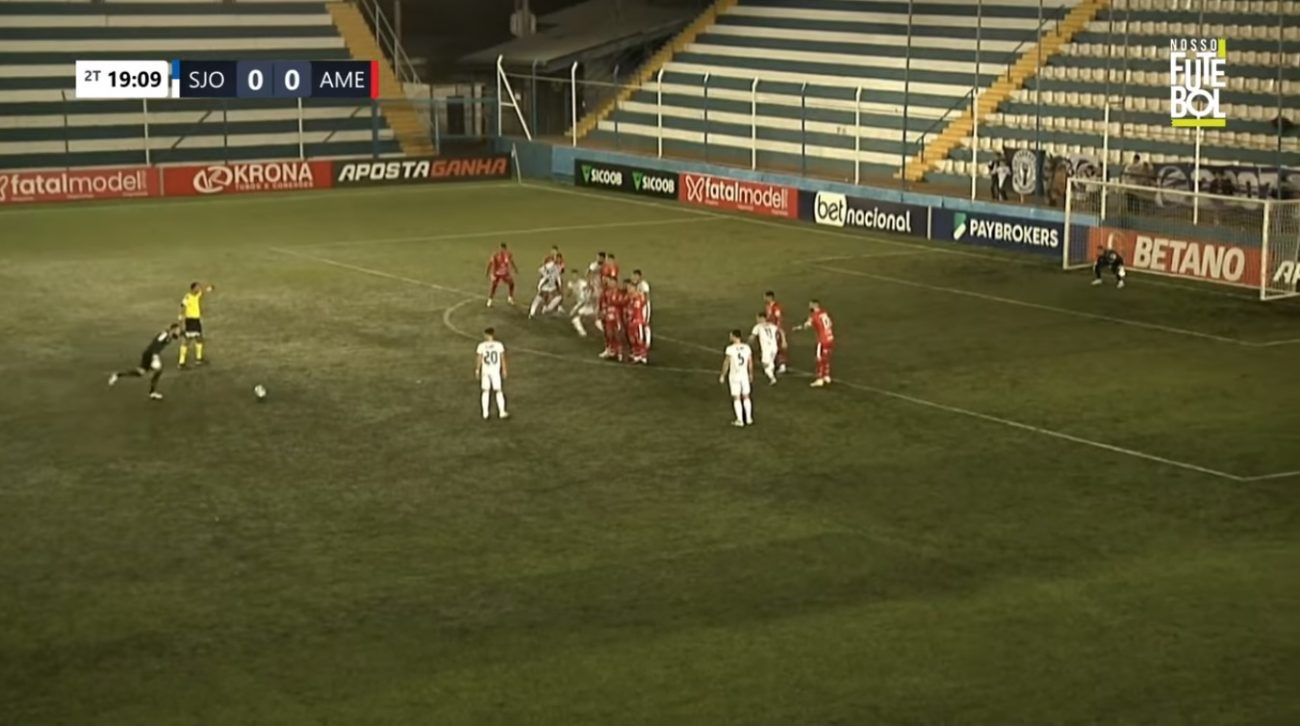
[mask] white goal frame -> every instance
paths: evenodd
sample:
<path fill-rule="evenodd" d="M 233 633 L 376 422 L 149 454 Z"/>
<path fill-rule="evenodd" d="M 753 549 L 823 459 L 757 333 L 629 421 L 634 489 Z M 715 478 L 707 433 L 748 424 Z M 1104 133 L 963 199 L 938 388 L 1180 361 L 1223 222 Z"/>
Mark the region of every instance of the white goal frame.
<path fill-rule="evenodd" d="M 1065 205 L 1065 223 L 1062 250 L 1062 269 L 1071 270 L 1090 267 L 1094 264 L 1093 246 L 1119 247 L 1125 259 L 1126 270 L 1254 290 L 1262 302 L 1300 296 L 1300 200 L 1282 200 L 1220 195 L 1089 179 L 1071 179 Z"/>

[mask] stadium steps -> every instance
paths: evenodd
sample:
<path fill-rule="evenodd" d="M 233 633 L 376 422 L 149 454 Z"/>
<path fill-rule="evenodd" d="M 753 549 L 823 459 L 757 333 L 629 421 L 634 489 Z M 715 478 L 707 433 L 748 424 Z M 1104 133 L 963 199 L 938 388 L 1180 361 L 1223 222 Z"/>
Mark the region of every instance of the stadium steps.
<path fill-rule="evenodd" d="M 659 70 L 671 60 L 676 53 L 683 51 L 703 33 L 714 24 L 717 18 L 735 6 L 739 0 L 715 0 L 710 7 L 702 13 L 667 44 L 649 58 L 637 72 L 629 84 L 621 88 L 597 109 L 583 117 L 570 132 L 580 140 L 599 127 L 600 122 L 609 116 L 624 102 L 651 80 Z"/>
<path fill-rule="evenodd" d="M 994 111 L 1003 103 L 1009 100 L 1014 92 L 1024 87 L 1028 80 L 1037 74 L 1040 67 L 1081 32 L 1110 4 L 1110 0 L 1083 0 L 1070 10 L 1053 31 L 1044 35 L 1039 43 L 1028 48 L 1000 78 L 979 95 L 978 109 L 974 103 L 962 114 L 949 123 L 937 138 L 909 161 L 899 176 L 913 182 L 919 181 L 942 160 L 946 158 L 972 132 L 976 113 L 983 117 Z"/>
<path fill-rule="evenodd" d="M 405 89 L 377 43 L 369 25 L 360 11 L 354 4 L 345 2 L 332 2 L 327 5 L 328 11 L 353 58 L 360 60 L 377 60 L 379 69 L 379 86 L 381 90 L 380 106 L 404 154 L 408 156 L 432 156 L 435 152 L 427 125 L 413 102 L 405 99 Z M 396 92 L 397 99 L 384 99 L 385 89 Z"/>

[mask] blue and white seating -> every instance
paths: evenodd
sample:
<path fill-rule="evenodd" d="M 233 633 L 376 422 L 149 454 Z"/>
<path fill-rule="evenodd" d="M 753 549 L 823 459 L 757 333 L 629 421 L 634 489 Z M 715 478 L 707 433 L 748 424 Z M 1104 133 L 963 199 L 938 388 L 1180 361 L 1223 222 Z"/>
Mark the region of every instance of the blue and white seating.
<path fill-rule="evenodd" d="M 1169 112 L 1169 42 L 1171 37 L 1224 37 L 1228 39 L 1227 86 L 1221 97 L 1228 128 L 1203 130 L 1200 153 L 1204 163 L 1273 165 L 1279 162 L 1276 118 L 1280 115 L 1300 127 L 1300 2 L 1268 0 L 1206 0 L 1203 18 L 1200 0 L 1190 3 L 1147 0 L 1117 0 L 1057 55 L 1030 84 L 980 123 L 980 173 L 987 153 L 1004 148 L 1041 146 L 1050 154 L 1102 158 L 1105 108 L 1110 105 L 1109 165 L 1116 171 L 1137 152 L 1155 163 L 1191 162 L 1196 152 L 1195 130 L 1171 127 Z M 972 139 L 967 137 L 965 145 L 940 164 L 934 178 L 969 177 Z M 1300 167 L 1300 131 L 1283 134 L 1281 164 Z M 1283 12 L 1282 53 L 1278 54 L 1278 9 Z"/>
<path fill-rule="evenodd" d="M 916 4 L 908 61 L 908 3 L 895 0 L 741 0 L 663 66 L 662 75 L 639 88 L 590 135 L 599 143 L 640 150 L 656 150 L 662 135 L 664 153 L 770 168 L 793 168 L 843 178 L 853 178 L 855 158 L 862 174 L 891 175 L 949 120 L 969 106 L 972 88 L 990 86 L 1039 35 L 1038 0 L 993 0 L 984 3 L 977 53 L 976 4 L 967 0 L 934 0 Z M 1045 26 L 1068 13 L 1072 0 L 1045 0 Z"/>
<path fill-rule="evenodd" d="M 244 0 L 234 3 L 205 0 L 90 1 L 84 0 L 0 0 L 0 168 L 31 168 L 285 158 L 393 153 L 398 149 L 382 116 L 374 115 L 370 103 L 306 99 L 300 114 L 296 102 L 279 100 L 157 100 L 149 102 L 75 100 L 74 61 L 102 58 L 130 59 L 325 60 L 351 57 L 321 0 Z"/>

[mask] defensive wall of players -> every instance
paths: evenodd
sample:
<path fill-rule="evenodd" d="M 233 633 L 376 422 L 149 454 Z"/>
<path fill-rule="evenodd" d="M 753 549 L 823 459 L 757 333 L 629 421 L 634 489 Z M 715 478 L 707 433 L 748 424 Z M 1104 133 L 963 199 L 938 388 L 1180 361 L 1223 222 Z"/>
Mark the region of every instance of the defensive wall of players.
<path fill-rule="evenodd" d="M 266 161 L 225 164 L 0 172 L 0 207 L 26 203 L 150 197 L 188 197 L 278 191 L 298 191 L 341 187 L 499 180 L 514 178 L 516 160 L 525 176 L 568 180 L 577 186 L 675 202 L 686 205 L 805 222 L 836 229 L 895 234 L 946 243 L 996 248 L 1061 259 L 1066 235 L 1065 215 L 1055 210 L 860 186 L 682 161 L 649 158 L 539 144 L 523 144 L 497 153 L 460 157 Z M 1249 287 L 1261 278 L 1259 246 L 1233 239 L 1231 231 L 1204 225 L 1190 231 L 1174 228 L 1108 227 L 1088 214 L 1076 214 L 1069 231 L 1073 244 L 1108 245 L 1121 249 L 1131 268 Z M 1268 266 L 1295 265 L 1295 260 L 1280 259 Z"/>

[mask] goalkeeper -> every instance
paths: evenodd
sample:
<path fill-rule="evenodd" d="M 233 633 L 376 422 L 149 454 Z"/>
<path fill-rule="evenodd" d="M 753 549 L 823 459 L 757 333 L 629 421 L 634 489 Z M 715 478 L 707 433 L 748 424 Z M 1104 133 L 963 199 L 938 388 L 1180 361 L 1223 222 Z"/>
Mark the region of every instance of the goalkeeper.
<path fill-rule="evenodd" d="M 1103 271 L 1109 269 L 1115 276 L 1117 280 L 1117 288 L 1123 288 L 1125 284 L 1126 271 L 1123 257 L 1115 249 L 1102 246 L 1098 248 L 1098 255 L 1093 269 L 1094 273 L 1094 279 L 1092 285 L 1097 286 L 1103 283 Z"/>

